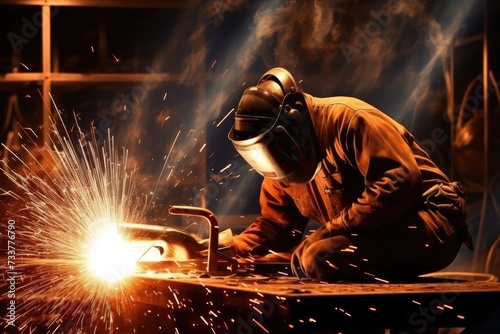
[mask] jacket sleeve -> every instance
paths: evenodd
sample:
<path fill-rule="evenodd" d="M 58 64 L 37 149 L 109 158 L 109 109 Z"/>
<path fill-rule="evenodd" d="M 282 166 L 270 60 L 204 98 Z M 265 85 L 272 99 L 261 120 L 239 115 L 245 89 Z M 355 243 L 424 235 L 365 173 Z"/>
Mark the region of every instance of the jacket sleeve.
<path fill-rule="evenodd" d="M 365 189 L 360 196 L 343 210 L 327 224 L 329 230 L 336 233 L 351 232 L 372 229 L 394 220 L 406 211 L 418 204 L 422 193 L 422 177 L 411 147 L 414 140 L 413 136 L 403 127 L 378 110 L 358 110 L 350 119 L 344 132 L 341 136 L 342 147 L 345 151 L 345 156 L 349 164 L 359 171 L 364 178 Z"/>
<path fill-rule="evenodd" d="M 270 250 L 277 252 L 288 252 L 299 243 L 302 237 L 302 232 L 310 219 L 301 215 L 292 198 L 281 188 L 277 182 L 265 178 L 261 186 L 260 199 L 261 215 L 239 235 L 234 236 L 233 241 L 233 245 L 236 251 L 237 255 L 244 256 L 249 254 L 260 255 L 267 253 Z"/>

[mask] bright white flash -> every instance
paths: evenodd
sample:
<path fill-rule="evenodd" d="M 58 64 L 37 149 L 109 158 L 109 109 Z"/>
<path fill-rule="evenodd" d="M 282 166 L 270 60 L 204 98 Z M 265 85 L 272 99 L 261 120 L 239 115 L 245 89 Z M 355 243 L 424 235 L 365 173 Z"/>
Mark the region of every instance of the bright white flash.
<path fill-rule="evenodd" d="M 99 232 L 95 233 L 95 239 L 89 244 L 88 262 L 88 266 L 91 272 L 99 278 L 110 283 L 118 282 L 132 274 L 136 268 L 137 255 L 130 243 L 125 240 L 116 226 L 104 226 Z"/>

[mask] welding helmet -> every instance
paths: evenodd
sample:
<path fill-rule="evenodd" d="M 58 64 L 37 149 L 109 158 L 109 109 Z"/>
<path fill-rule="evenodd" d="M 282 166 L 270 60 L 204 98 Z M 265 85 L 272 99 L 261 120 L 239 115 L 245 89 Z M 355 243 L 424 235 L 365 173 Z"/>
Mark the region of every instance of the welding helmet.
<path fill-rule="evenodd" d="M 263 177 L 291 184 L 296 183 L 305 183 L 311 181 L 320 169 L 321 157 L 317 140 L 307 105 L 304 97 L 291 74 L 283 68 L 273 68 L 263 75 L 256 86 L 248 87 L 244 92 L 239 102 L 235 116 L 235 123 L 228 136 L 235 148 L 244 159 Z"/>

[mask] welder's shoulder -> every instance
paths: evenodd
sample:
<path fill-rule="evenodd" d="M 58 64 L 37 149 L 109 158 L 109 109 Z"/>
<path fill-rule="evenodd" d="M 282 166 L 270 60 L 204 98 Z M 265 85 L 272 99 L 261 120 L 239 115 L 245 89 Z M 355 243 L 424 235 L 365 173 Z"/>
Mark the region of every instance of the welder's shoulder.
<path fill-rule="evenodd" d="M 315 107 L 320 109 L 325 108 L 333 110 L 337 113 L 344 113 L 351 114 L 359 110 L 376 110 L 378 109 L 364 101 L 354 97 L 344 96 L 322 97 L 312 97 L 311 95 L 310 100 L 311 104 Z"/>

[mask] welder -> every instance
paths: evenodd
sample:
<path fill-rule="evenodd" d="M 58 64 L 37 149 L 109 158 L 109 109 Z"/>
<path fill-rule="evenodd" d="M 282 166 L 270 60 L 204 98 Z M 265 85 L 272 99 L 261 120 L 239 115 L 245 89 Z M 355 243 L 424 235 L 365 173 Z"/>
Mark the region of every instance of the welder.
<path fill-rule="evenodd" d="M 256 221 L 226 243 L 240 256 L 260 256 L 276 252 L 289 254 L 293 273 L 300 277 L 332 282 L 341 281 L 409 281 L 420 275 L 441 270 L 452 263 L 463 243 L 472 250 L 472 238 L 466 222 L 467 205 L 461 185 L 457 182 L 452 182 L 417 143 L 415 138 L 406 128 L 372 105 L 353 97 L 316 97 L 302 91 L 289 71 L 277 66 L 266 72 L 255 86 L 248 87 L 243 93 L 234 116 L 234 125 L 228 136 L 237 151 L 263 178 L 259 200 L 261 211 Z M 311 220 L 318 222 L 319 227 L 307 236 L 306 227 Z"/>

